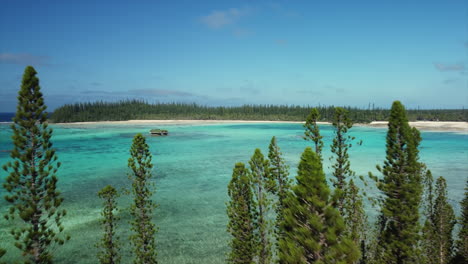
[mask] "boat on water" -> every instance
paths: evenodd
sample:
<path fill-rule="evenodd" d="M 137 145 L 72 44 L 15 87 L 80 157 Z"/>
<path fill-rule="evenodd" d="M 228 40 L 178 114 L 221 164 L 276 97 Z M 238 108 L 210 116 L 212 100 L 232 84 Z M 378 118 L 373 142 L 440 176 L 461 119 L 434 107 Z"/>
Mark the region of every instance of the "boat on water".
<path fill-rule="evenodd" d="M 160 129 L 151 129 L 150 132 L 151 135 L 162 136 L 167 136 L 168 134 L 168 130 Z"/>

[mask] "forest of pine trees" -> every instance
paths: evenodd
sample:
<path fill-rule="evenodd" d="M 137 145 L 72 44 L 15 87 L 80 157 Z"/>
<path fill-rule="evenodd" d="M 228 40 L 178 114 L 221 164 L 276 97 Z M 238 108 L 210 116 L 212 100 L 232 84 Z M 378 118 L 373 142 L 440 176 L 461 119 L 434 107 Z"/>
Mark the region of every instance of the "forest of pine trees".
<path fill-rule="evenodd" d="M 343 108 L 335 108 L 332 120 L 334 131 L 334 138 L 331 147 L 332 179 L 328 182 L 323 171 L 323 142 L 317 122 L 320 118 L 320 110 L 312 109 L 304 125 L 304 139 L 310 141 L 310 146 L 305 149 L 301 157 L 294 184 L 287 177 L 287 167 L 282 159 L 275 136 L 271 141 L 269 159 L 265 159 L 257 148 L 248 168 L 241 163 L 236 164 L 235 170 L 242 164 L 243 183 L 241 187 L 243 193 L 258 193 L 259 185 L 259 167 L 262 167 L 263 183 L 264 189 L 275 190 L 267 192 L 268 202 L 276 209 L 270 219 L 276 223 L 264 227 L 254 220 L 265 208 L 264 204 L 249 200 L 249 206 L 237 207 L 229 207 L 229 226 L 238 226 L 242 223 L 248 223 L 244 218 L 233 217 L 238 215 L 255 216 L 249 219 L 249 229 L 229 229 L 232 236 L 229 256 L 239 256 L 243 254 L 239 247 L 232 246 L 239 243 L 238 235 L 248 231 L 249 243 L 258 244 L 255 252 L 249 251 L 249 259 L 238 259 L 228 258 L 229 263 L 263 263 L 263 251 L 262 244 L 265 239 L 257 234 L 271 234 L 270 239 L 275 240 L 276 247 L 269 247 L 274 251 L 269 254 L 270 263 L 318 263 L 322 264 L 335 263 L 358 263 L 362 264 L 411 263 L 467 263 L 467 232 L 467 197 L 462 202 L 462 216 L 458 221 L 460 228 L 457 242 L 454 232 L 457 221 L 452 207 L 447 200 L 446 180 L 440 176 L 434 185 L 431 172 L 419 160 L 419 146 L 421 139 L 418 129 L 409 127 L 407 113 L 402 104 L 396 100 L 391 109 L 386 140 L 386 159 L 377 168 L 381 175 L 370 175 L 380 193 L 378 197 L 368 198 L 365 190 L 357 186 L 356 181 L 363 181 L 363 186 L 370 186 L 364 177 L 355 177 L 349 157 L 348 150 L 353 146 L 354 138 L 348 135 L 348 130 L 352 128 L 353 124 L 349 111 Z M 364 208 L 364 198 L 376 202 L 380 212 L 374 227 L 369 224 Z M 229 204 L 236 203 L 236 197 L 231 195 Z M 229 187 L 229 194 L 234 192 L 232 182 Z M 234 173 L 232 181 L 237 180 L 238 174 Z M 265 171 L 268 164 L 272 165 Z"/>
<path fill-rule="evenodd" d="M 149 120 L 165 120 L 169 119 L 186 120 L 262 120 L 285 121 L 305 121 L 312 108 L 308 106 L 280 105 L 248 105 L 228 107 L 222 106 L 205 106 L 196 104 L 180 103 L 160 103 L 150 104 L 146 102 L 137 100 L 127 100 L 116 102 L 95 102 L 68 104 L 58 108 L 53 112 L 50 118 L 51 122 L 57 123 L 99 121 Z M 407 111 L 409 121 L 425 120 L 430 121 L 468 121 L 468 110 L 464 109 L 440 109 L 424 110 L 415 109 Z M 344 107 L 348 112 L 349 118 L 358 123 L 368 123 L 372 121 L 385 121 L 389 119 L 390 114 L 390 110 L 376 107 L 370 104 L 366 108 Z M 334 116 L 335 106 L 317 106 L 316 108 L 320 113 L 320 117 L 316 121 L 325 121 L 332 122 Z"/>
<path fill-rule="evenodd" d="M 295 179 L 291 179 L 276 137 L 271 138 L 267 157 L 257 147 L 247 165 L 240 162 L 235 164 L 227 190 L 229 199 L 227 203 L 227 231 L 230 236 L 229 251 L 225 259 L 229 263 L 281 263 L 288 264 L 311 263 L 324 264 L 339 263 L 384 264 L 430 263 L 445 264 L 468 263 L 468 180 L 461 206 L 461 215 L 458 219 L 447 197 L 447 182 L 442 176 L 434 181 L 431 171 L 419 160 L 419 146 L 422 140 L 418 130 L 409 126 L 407 111 L 399 101 L 395 101 L 387 115 L 389 121 L 386 139 L 386 155 L 382 165 L 376 165 L 380 175 L 369 174 L 379 192 L 375 200 L 379 214 L 374 228 L 369 224 L 364 209 L 365 187 L 370 185 L 364 177 L 356 178 L 348 155 L 355 139 L 347 134 L 356 120 L 352 117 L 360 111 L 343 108 L 312 108 L 309 114 L 304 115 L 304 138 L 310 142 L 301 155 Z M 28 66 L 25 70 L 18 98 L 17 112 L 12 125 L 14 147 L 10 154 L 11 160 L 2 167 L 8 174 L 3 186 L 7 192 L 5 199 L 10 206 L 5 218 L 11 225 L 11 234 L 18 250 L 17 262 L 41 264 L 54 262 L 54 250 L 71 238 L 65 231 L 66 211 L 60 207 L 65 199 L 57 188 L 60 163 L 52 143 L 53 130 L 48 126 L 46 108 L 34 67 Z M 156 236 L 158 229 L 153 218 L 157 205 L 152 199 L 154 189 L 152 156 L 143 134 L 136 134 L 131 145 L 128 163 L 130 188 L 119 192 L 113 186 L 107 185 L 99 191 L 96 198 L 102 199 L 101 225 L 103 237 L 95 243 L 99 250 L 95 262 L 113 264 L 121 262 L 121 249 L 129 245 L 132 249 L 133 263 L 158 264 Z M 334 129 L 334 139 L 331 146 L 333 178 L 327 180 L 323 166 L 323 144 L 318 123 L 324 110 L 324 117 L 331 121 Z M 125 240 L 118 237 L 119 222 L 117 196 L 130 194 L 132 198 L 130 210 L 131 235 Z M 77 112 L 95 107 L 105 109 L 113 104 L 90 104 Z M 110 108 L 133 104 L 147 106 L 140 101 L 118 103 Z M 251 112 L 258 114 L 269 107 L 261 107 Z M 0 264 L 6 251 L 0 248 Z M 363 189 L 356 182 L 363 181 Z M 297 108 L 298 113 L 305 109 Z"/>

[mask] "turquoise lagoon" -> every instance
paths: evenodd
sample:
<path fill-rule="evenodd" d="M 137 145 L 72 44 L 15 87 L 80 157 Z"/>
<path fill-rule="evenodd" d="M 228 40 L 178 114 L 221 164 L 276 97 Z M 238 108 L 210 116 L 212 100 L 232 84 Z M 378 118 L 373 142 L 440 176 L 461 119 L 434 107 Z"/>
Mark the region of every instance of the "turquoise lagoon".
<path fill-rule="evenodd" d="M 101 235 L 98 220 L 100 216 L 101 202 L 95 194 L 108 183 L 123 188 L 131 186 L 127 176 L 127 163 L 132 137 L 137 133 L 147 134 L 154 127 L 169 129 L 169 137 L 146 137 L 153 155 L 156 190 L 154 198 L 159 205 L 155 214 L 155 222 L 159 228 L 157 240 L 160 263 L 223 263 L 227 249 L 228 235 L 226 231 L 227 218 L 225 213 L 226 189 L 235 161 L 247 162 L 257 146 L 266 155 L 271 137 L 276 136 L 285 158 L 290 166 L 291 177 L 294 177 L 301 152 L 310 144 L 301 138 L 303 131 L 301 124 L 277 123 L 264 124 L 247 123 L 208 125 L 153 125 L 149 124 L 131 125 L 90 124 L 84 125 L 53 125 L 54 131 L 53 142 L 62 165 L 59 171 L 59 187 L 65 199 L 64 206 L 69 211 L 65 220 L 66 230 L 73 238 L 64 246 L 56 249 L 57 263 L 97 263 L 95 245 Z M 457 133 L 422 132 L 423 141 L 420 152 L 421 159 L 432 171 L 434 176 L 443 176 L 447 179 L 450 199 L 458 214 L 460 210 L 459 203 L 463 196 L 465 183 L 468 175 L 468 135 Z M 366 175 L 370 171 L 376 173 L 375 164 L 381 164 L 385 157 L 385 128 L 355 127 L 351 133 L 364 143 L 360 146 L 355 144 L 350 152 L 352 167 L 359 175 Z M 128 211 L 122 209 L 119 234 L 123 245 L 123 263 L 129 263 L 129 244 Z M 12 148 L 9 125 L 0 124 L 0 165 L 10 160 L 7 151 Z M 7 260 L 12 260 L 17 251 L 11 247 L 11 237 L 8 232 L 10 223 L 0 219 L 0 246 L 8 248 Z M 321 126 L 325 142 L 324 158 L 330 156 L 329 146 L 334 133 L 329 125 Z M 124 195 L 118 200 L 123 209 L 129 204 L 129 197 Z M 330 178 L 330 161 L 325 158 L 325 167 Z M 5 212 L 7 203 L 1 198 L 0 211 Z M 4 180 L 7 173 L 0 171 L 0 181 Z M 375 215 L 375 210 L 369 207 L 368 214 Z M 4 190 L 0 188 L 0 193 L 3 198 Z"/>

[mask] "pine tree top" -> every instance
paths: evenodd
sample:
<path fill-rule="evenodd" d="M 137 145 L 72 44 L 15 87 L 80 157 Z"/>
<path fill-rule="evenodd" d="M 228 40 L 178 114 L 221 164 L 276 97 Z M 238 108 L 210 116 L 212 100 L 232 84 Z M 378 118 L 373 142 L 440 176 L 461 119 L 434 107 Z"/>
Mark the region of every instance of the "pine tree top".
<path fill-rule="evenodd" d="M 304 197 L 310 198 L 314 196 L 319 196 L 321 201 L 328 201 L 330 193 L 322 167 L 321 161 L 319 156 L 309 147 L 307 147 L 302 154 L 300 162 L 298 167 L 297 184 L 293 189 L 296 192 L 302 193 Z"/>
<path fill-rule="evenodd" d="M 98 192 L 98 196 L 101 198 L 105 198 L 105 199 L 117 196 L 117 191 L 113 186 L 109 185 L 107 185 Z"/>

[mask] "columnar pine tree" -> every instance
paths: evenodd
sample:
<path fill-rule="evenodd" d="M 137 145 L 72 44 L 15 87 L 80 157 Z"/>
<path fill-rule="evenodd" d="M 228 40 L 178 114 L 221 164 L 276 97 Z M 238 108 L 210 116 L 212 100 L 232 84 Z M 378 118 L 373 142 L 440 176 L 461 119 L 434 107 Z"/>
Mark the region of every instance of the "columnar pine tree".
<path fill-rule="evenodd" d="M 275 192 L 277 196 L 278 200 L 277 204 L 275 208 L 276 214 L 276 219 L 275 230 L 278 241 L 281 235 L 282 235 L 280 227 L 281 222 L 283 222 L 283 211 L 285 207 L 284 201 L 288 192 L 290 192 L 291 185 L 291 181 L 288 177 L 289 173 L 289 168 L 282 157 L 282 154 L 279 147 L 277 143 L 276 137 L 272 137 L 269 147 L 269 152 L 268 156 L 270 163 L 270 171 L 271 177 L 276 183 L 276 188 Z"/>
<path fill-rule="evenodd" d="M 150 182 L 152 177 L 152 156 L 146 143 L 145 137 L 141 134 L 136 134 L 133 140 L 133 143 L 130 150 L 131 156 L 128 161 L 128 167 L 132 170 L 128 177 L 133 181 L 132 185 L 133 203 L 131 206 L 131 214 L 133 219 L 130 223 L 134 232 L 130 239 L 133 245 L 133 251 L 135 255 L 134 264 L 152 264 L 157 263 L 157 256 L 155 238 L 155 234 L 157 229 L 152 221 L 152 215 L 156 205 L 151 199 L 153 192 L 153 184 Z"/>
<path fill-rule="evenodd" d="M 331 152 L 335 155 L 330 158 L 334 160 L 332 166 L 334 179 L 332 180 L 335 188 L 335 198 L 337 202 L 336 206 L 344 219 L 347 229 L 347 233 L 356 245 L 361 245 L 364 238 L 366 222 L 366 218 L 363 206 L 363 199 L 359 187 L 354 184 L 353 178 L 355 174 L 351 169 L 348 151 L 352 144 L 354 137 L 348 135 L 348 131 L 353 125 L 353 121 L 349 118 L 347 110 L 336 106 L 332 124 L 334 128 L 335 137 L 331 146 Z"/>
<path fill-rule="evenodd" d="M 254 222 L 255 206 L 253 200 L 253 196 L 248 172 L 243 163 L 236 163 L 233 171 L 232 178 L 228 186 L 228 193 L 230 200 L 227 205 L 227 212 L 229 219 L 227 230 L 231 234 L 232 238 L 229 245 L 231 250 L 228 256 L 228 263 L 239 264 L 249 264 L 254 263 L 254 259 L 256 255 L 256 243 L 254 235 Z"/>
<path fill-rule="evenodd" d="M 434 204 L 432 224 L 433 223 L 436 232 L 435 241 L 432 242 L 435 244 L 436 254 L 434 254 L 434 258 L 436 259 L 436 263 L 441 264 L 445 264 L 450 262 L 453 256 L 453 239 L 452 235 L 454 227 L 456 223 L 455 215 L 452 206 L 448 203 L 447 194 L 447 186 L 446 181 L 443 177 L 439 177 L 436 182 L 435 194 L 436 196 Z"/>
<path fill-rule="evenodd" d="M 436 231 L 435 227 L 433 223 L 434 215 L 434 190 L 433 177 L 431 171 L 427 169 L 424 179 L 424 214 L 426 219 L 424 225 L 422 229 L 422 237 L 421 244 L 423 252 L 421 256 L 420 262 L 427 263 L 436 263 L 436 260 L 433 256 L 437 250 L 434 242 L 436 239 Z"/>
<path fill-rule="evenodd" d="M 320 158 L 314 153 L 310 147 L 307 147 L 301 157 L 298 169 L 297 184 L 292 188 L 293 192 L 288 194 L 285 202 L 287 206 L 284 211 L 284 220 L 282 228 L 285 235 L 279 242 L 279 262 L 285 264 L 320 263 L 354 263 L 359 257 L 359 251 L 357 247 L 346 234 L 345 224 L 338 210 L 333 207 L 334 202 L 325 178 Z"/>
<path fill-rule="evenodd" d="M 458 236 L 458 240 L 456 244 L 457 252 L 454 263 L 468 263 L 468 181 L 467 179 L 465 190 L 464 198 L 461 203 L 461 212 L 462 214 L 459 221 L 460 226 L 460 230 Z"/>
<path fill-rule="evenodd" d="M 261 149 L 256 149 L 249 162 L 253 192 L 257 207 L 256 222 L 256 233 L 258 245 L 258 262 L 261 264 L 266 264 L 271 262 L 272 255 L 270 238 L 271 234 L 271 222 L 266 218 L 271 209 L 272 201 L 269 195 L 275 188 L 275 183 L 270 174 L 269 169 L 269 162 L 264 157 L 260 150 Z"/>
<path fill-rule="evenodd" d="M 343 216 L 346 226 L 348 235 L 355 244 L 356 245 L 361 245 L 363 242 L 365 246 L 364 238 L 365 238 L 367 218 L 363 206 L 363 198 L 360 192 L 359 187 L 355 185 L 353 180 L 351 179 L 347 186 L 345 194 L 346 198 L 344 202 Z"/>
<path fill-rule="evenodd" d="M 63 244 L 69 237 L 65 239 L 58 235 L 63 231 L 62 220 L 67 211 L 60 209 L 63 199 L 57 188 L 58 179 L 56 175 L 57 169 L 61 167 L 51 143 L 52 129 L 48 127 L 46 107 L 39 84 L 39 80 L 36 76 L 37 73 L 33 67 L 27 66 L 24 73 L 21 88 L 19 92 L 17 110 L 11 127 L 13 131 L 13 141 L 14 147 L 10 154 L 13 160 L 2 167 L 9 173 L 4 184 L 5 189 L 8 193 L 5 197 L 6 201 L 11 204 L 9 212 L 5 217 L 12 220 L 20 218 L 18 224 L 11 231 L 16 241 L 15 246 L 22 251 L 22 255 L 26 257 L 28 263 L 52 263 L 53 259 L 52 246 Z"/>
<path fill-rule="evenodd" d="M 334 155 L 335 162 L 332 165 L 334 178 L 333 183 L 335 190 L 338 197 L 337 206 L 341 214 L 344 215 L 344 206 L 347 183 L 354 174 L 350 167 L 350 164 L 348 150 L 352 146 L 351 141 L 355 139 L 347 134 L 348 130 L 352 127 L 353 123 L 349 117 L 347 111 L 341 107 L 336 107 L 332 124 L 335 130 L 335 135 L 331 147 L 331 151 Z"/>
<path fill-rule="evenodd" d="M 317 122 L 320 118 L 320 114 L 317 108 L 313 108 L 307 117 L 304 126 L 305 130 L 304 135 L 305 133 L 304 139 L 313 141 L 315 145 L 315 153 L 321 158 L 322 158 L 321 154 L 323 146 L 323 144 L 322 140 L 323 136 L 320 135 L 319 126 L 318 128 Z"/>
<path fill-rule="evenodd" d="M 420 240 L 419 211 L 422 190 L 421 171 L 422 166 L 418 161 L 418 147 L 421 139 L 418 130 L 409 126 L 404 107 L 399 101 L 395 101 L 392 106 L 388 125 L 388 129 L 386 141 L 386 159 L 382 168 L 378 165 L 377 168 L 383 175 L 382 179 L 373 178 L 377 181 L 377 187 L 383 194 L 379 219 L 380 230 L 378 240 L 377 257 L 381 263 L 415 263 L 419 253 L 417 248 Z"/>
<path fill-rule="evenodd" d="M 103 205 L 104 207 L 101 213 L 102 217 L 101 222 L 104 230 L 104 234 L 100 242 L 96 246 L 101 250 L 98 254 L 98 258 L 101 264 L 115 264 L 120 263 L 121 258 L 120 253 L 120 246 L 119 239 L 116 234 L 116 230 L 117 222 L 120 219 L 114 214 L 118 210 L 117 207 L 116 198 L 119 196 L 116 189 L 110 185 L 106 186 L 97 193 L 99 197 L 104 200 Z"/>

